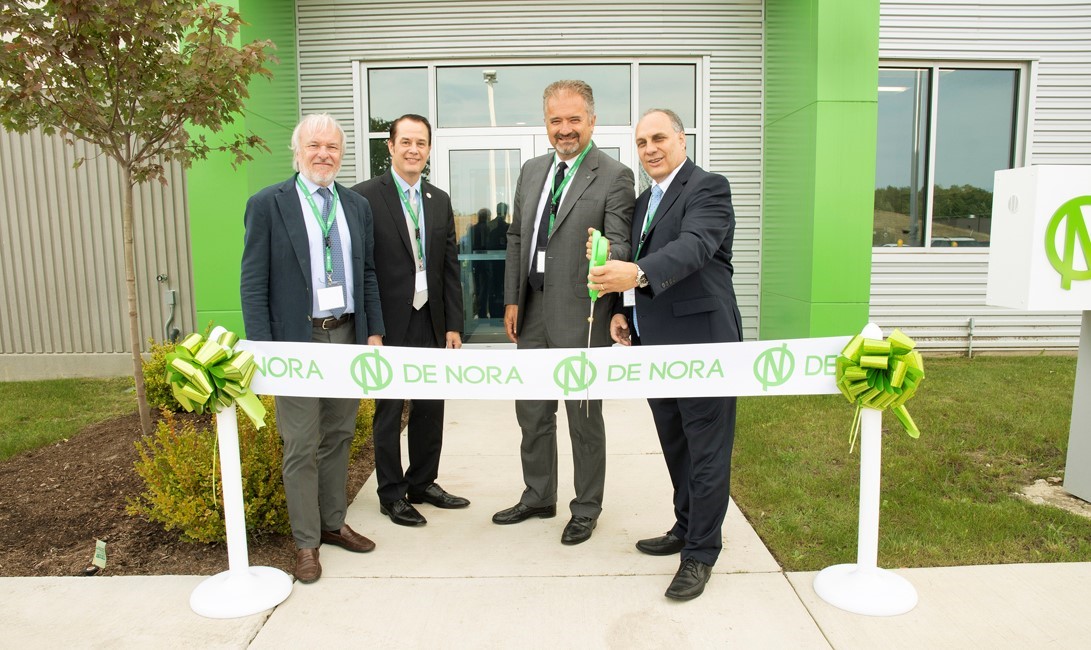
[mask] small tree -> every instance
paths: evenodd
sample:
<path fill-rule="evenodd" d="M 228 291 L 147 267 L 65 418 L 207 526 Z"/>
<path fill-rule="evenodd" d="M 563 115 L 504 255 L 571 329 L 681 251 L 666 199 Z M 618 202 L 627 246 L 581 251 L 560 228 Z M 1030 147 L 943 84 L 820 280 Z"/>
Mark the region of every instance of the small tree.
<path fill-rule="evenodd" d="M 265 144 L 255 135 L 225 137 L 223 144 L 210 145 L 203 136 L 192 138 L 186 129 L 188 124 L 218 133 L 243 107 L 249 81 L 256 75 L 272 77 L 265 66 L 271 41 L 256 41 L 237 47 L 232 44 L 243 23 L 236 10 L 203 0 L 59 0 L 0 2 L 0 125 L 19 133 L 39 128 L 48 135 L 57 132 L 71 145 L 78 139 L 91 143 L 120 166 L 123 202 L 122 225 L 133 373 L 144 435 L 153 433 L 142 374 L 135 272 L 133 198 L 134 185 L 154 180 L 166 184 L 164 165 L 173 160 L 184 168 L 214 150 L 231 152 L 237 164 L 252 158 L 247 151 Z"/>

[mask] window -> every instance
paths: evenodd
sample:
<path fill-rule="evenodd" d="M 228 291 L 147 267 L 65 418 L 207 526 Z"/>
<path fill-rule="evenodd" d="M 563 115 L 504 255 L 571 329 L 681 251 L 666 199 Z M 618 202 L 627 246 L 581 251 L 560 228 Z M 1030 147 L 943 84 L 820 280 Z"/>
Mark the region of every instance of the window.
<path fill-rule="evenodd" d="M 873 246 L 944 247 L 989 246 L 994 172 L 1016 166 L 1016 130 L 1019 114 L 1020 69 L 978 66 L 956 67 L 938 65 L 879 69 L 878 124 Z"/>

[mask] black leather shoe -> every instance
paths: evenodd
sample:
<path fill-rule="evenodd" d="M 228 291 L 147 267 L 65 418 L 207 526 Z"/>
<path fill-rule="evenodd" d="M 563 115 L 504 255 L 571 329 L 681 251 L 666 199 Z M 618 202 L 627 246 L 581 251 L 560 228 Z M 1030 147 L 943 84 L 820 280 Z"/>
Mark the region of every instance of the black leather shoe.
<path fill-rule="evenodd" d="M 565 545 L 575 545 L 587 541 L 591 537 L 593 529 L 597 526 L 597 520 L 589 517 L 573 516 L 566 526 L 562 534 L 561 543 Z"/>
<path fill-rule="evenodd" d="M 380 504 L 380 510 L 381 514 L 389 516 L 392 522 L 399 525 L 408 526 L 422 526 L 426 524 L 426 520 L 406 499 L 402 498 L 391 502 Z"/>
<path fill-rule="evenodd" d="M 680 539 L 668 531 L 665 535 L 659 537 L 640 540 L 636 544 L 636 548 L 644 553 L 657 556 L 672 555 L 680 552 L 684 545 L 684 540 Z"/>
<path fill-rule="evenodd" d="M 684 601 L 694 599 L 703 593 L 706 584 L 710 578 L 712 571 L 712 566 L 703 563 L 693 558 L 685 558 L 682 562 L 670 585 L 666 591 L 665 596 L 672 599 Z"/>
<path fill-rule="evenodd" d="M 432 483 L 422 492 L 418 494 L 410 493 L 406 496 L 411 504 L 428 503 L 436 507 L 444 509 L 455 509 L 467 507 L 471 502 L 467 499 L 453 495 L 445 491 L 442 487 L 435 483 Z"/>
<path fill-rule="evenodd" d="M 556 516 L 556 506 L 552 505 L 539 507 L 531 507 L 524 505 L 521 502 L 512 507 L 495 513 L 492 519 L 493 523 L 503 525 L 519 523 L 531 517 L 536 516 L 540 518 L 552 518 Z"/>

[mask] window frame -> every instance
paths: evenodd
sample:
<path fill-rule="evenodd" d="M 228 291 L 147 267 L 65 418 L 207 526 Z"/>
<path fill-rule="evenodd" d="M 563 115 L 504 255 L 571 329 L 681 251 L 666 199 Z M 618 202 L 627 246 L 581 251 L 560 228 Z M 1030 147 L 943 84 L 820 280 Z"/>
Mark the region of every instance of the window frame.
<path fill-rule="evenodd" d="M 967 252 L 971 250 L 986 255 L 991 247 L 953 248 L 932 246 L 932 234 L 935 193 L 935 173 L 940 75 L 941 70 L 1007 70 L 1016 72 L 1015 107 L 1015 117 L 1013 127 L 1013 152 L 1012 169 L 1029 165 L 1032 140 L 1028 122 L 1033 109 L 1032 101 L 1037 74 L 1037 66 L 1035 60 L 989 59 L 880 59 L 877 68 L 877 73 L 882 70 L 928 70 L 928 107 L 927 122 L 923 125 L 927 130 L 927 154 L 924 171 L 925 183 L 925 203 L 927 208 L 923 246 L 884 247 L 872 245 L 873 250 L 922 252 Z M 876 141 L 876 158 L 879 145 Z"/>
<path fill-rule="evenodd" d="M 372 177 L 369 143 L 374 139 L 388 139 L 389 132 L 375 132 L 369 130 L 370 106 L 368 91 L 368 70 L 375 68 L 383 69 L 402 68 L 427 68 L 428 90 L 428 118 L 433 128 L 433 138 L 445 135 L 472 135 L 481 133 L 521 135 L 528 134 L 538 135 L 544 133 L 544 123 L 521 127 L 438 127 L 437 68 L 479 66 L 487 67 L 552 65 L 622 64 L 630 66 L 630 124 L 618 126 L 596 125 L 596 133 L 609 134 L 623 134 L 633 137 L 639 116 L 640 65 L 693 65 L 695 74 L 695 123 L 685 125 L 684 133 L 694 138 L 698 155 L 689 154 L 696 164 L 708 168 L 711 138 L 709 132 L 709 56 L 668 57 L 597 57 L 575 58 L 426 59 L 422 60 L 390 59 L 357 60 L 353 62 L 354 130 L 354 146 L 356 183 Z M 635 152 L 632 161 L 621 161 L 634 169 L 641 169 Z"/>

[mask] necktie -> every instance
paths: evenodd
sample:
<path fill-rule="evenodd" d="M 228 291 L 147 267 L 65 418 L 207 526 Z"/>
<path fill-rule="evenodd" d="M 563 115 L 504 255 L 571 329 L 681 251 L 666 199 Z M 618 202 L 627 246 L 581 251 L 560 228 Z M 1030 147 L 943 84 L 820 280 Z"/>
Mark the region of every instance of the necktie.
<path fill-rule="evenodd" d="M 558 196 L 557 205 L 553 204 L 552 197 L 564 180 L 567 163 L 562 161 L 558 163 L 553 183 L 552 190 L 547 198 L 541 215 L 537 234 L 535 255 L 532 261 L 531 271 L 527 279 L 532 289 L 541 290 L 544 285 L 544 274 L 538 272 L 538 260 L 540 255 L 544 255 L 550 234 L 549 225 L 550 217 L 555 215 L 560 201 Z"/>
<path fill-rule="evenodd" d="M 417 269 L 423 269 L 423 259 L 419 256 L 423 248 L 423 240 L 421 240 L 421 231 L 424 227 L 423 215 L 420 210 L 420 204 L 418 192 L 414 187 L 409 187 L 409 199 L 410 205 L 414 213 L 417 217 L 417 221 L 415 237 L 413 244 L 413 250 Z M 414 309 L 418 310 L 426 304 L 428 295 L 427 288 L 420 290 L 415 290 L 412 304 Z M 422 242 L 418 249 L 418 241 Z"/>
<path fill-rule="evenodd" d="M 341 286 L 343 295 L 345 291 L 345 271 L 340 238 L 336 221 L 335 219 L 329 231 L 328 237 L 331 253 L 332 271 L 331 275 L 327 280 L 328 286 Z M 334 210 L 331 191 L 325 187 L 319 187 L 317 192 L 323 201 L 322 208 L 322 221 L 326 224 Z M 332 310 L 333 316 L 339 318 L 343 315 L 345 307 Z M 347 295 L 342 300 L 347 306 Z"/>
<path fill-rule="evenodd" d="M 644 220 L 644 224 L 640 235 L 639 244 L 636 255 L 638 256 L 645 239 L 650 220 L 654 217 L 655 212 L 663 196 L 663 189 L 657 184 L 652 187 L 647 211 Z M 639 328 L 637 310 L 634 304 L 633 313 L 633 328 L 639 337 Z"/>
<path fill-rule="evenodd" d="M 643 223 L 639 238 L 639 244 L 642 246 L 646 237 L 650 222 L 654 217 L 655 212 L 663 196 L 663 189 L 657 184 L 652 187 L 647 211 Z M 638 246 L 636 254 L 639 255 L 640 247 Z"/>

